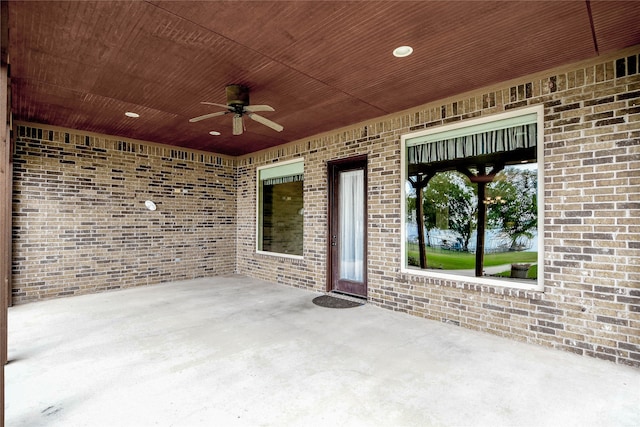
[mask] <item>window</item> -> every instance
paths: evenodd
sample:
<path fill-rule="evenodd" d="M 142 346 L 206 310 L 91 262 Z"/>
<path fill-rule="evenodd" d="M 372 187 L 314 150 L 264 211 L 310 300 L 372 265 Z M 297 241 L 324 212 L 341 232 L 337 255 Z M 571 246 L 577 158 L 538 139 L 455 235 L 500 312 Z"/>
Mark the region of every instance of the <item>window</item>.
<path fill-rule="evenodd" d="M 275 253 L 295 257 L 303 257 L 303 193 L 304 163 L 302 159 L 278 164 L 279 165 L 258 168 L 257 175 L 257 208 L 257 248 L 258 252 Z"/>
<path fill-rule="evenodd" d="M 463 279 L 473 282 L 533 289 L 542 288 L 542 239 L 542 161 L 542 109 L 537 107 L 403 136 L 403 234 L 403 272 Z"/>

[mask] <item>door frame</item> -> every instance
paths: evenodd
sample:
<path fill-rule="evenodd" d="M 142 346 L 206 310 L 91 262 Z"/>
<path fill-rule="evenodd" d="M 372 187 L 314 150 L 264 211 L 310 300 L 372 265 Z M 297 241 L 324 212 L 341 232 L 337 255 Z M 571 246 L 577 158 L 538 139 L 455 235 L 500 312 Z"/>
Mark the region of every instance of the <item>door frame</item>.
<path fill-rule="evenodd" d="M 332 245 L 332 232 L 338 229 L 339 223 L 337 196 L 337 190 L 339 186 L 339 173 L 345 171 L 362 169 L 364 173 L 364 184 L 365 188 L 363 209 L 364 221 L 363 229 L 364 233 L 363 240 L 363 282 L 365 287 L 365 291 L 364 295 L 352 295 L 357 297 L 368 298 L 368 277 L 367 273 L 368 267 L 368 188 L 368 156 L 365 154 L 347 158 L 332 160 L 327 162 L 327 186 L 328 190 L 327 209 L 327 232 L 326 236 L 327 246 L 327 276 L 326 291 L 329 292 L 335 291 L 334 284 L 338 274 L 336 258 L 337 258 L 335 246 Z"/>

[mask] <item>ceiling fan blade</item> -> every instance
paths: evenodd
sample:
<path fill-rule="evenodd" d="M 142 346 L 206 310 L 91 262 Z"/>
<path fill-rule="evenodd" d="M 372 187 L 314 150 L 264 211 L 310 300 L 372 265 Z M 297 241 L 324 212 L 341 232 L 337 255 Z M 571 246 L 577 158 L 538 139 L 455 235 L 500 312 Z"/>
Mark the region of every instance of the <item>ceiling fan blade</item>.
<path fill-rule="evenodd" d="M 233 118 L 233 135 L 241 135 L 243 132 L 243 123 L 242 116 L 238 114 L 235 114 Z"/>
<path fill-rule="evenodd" d="M 254 113 L 249 113 L 248 115 L 251 119 L 271 128 L 272 129 L 279 132 L 283 130 L 284 129 L 281 125 Z"/>
<path fill-rule="evenodd" d="M 190 123 L 196 122 L 210 118 L 220 116 L 229 113 L 229 111 L 223 111 L 219 112 L 211 113 L 196 117 L 189 120 Z"/>
<path fill-rule="evenodd" d="M 227 105 L 215 103 L 203 101 L 201 104 L 208 105 L 217 106 L 228 110 L 232 110 L 229 105 Z"/>
<path fill-rule="evenodd" d="M 244 110 L 248 112 L 256 112 L 271 111 L 275 111 L 272 106 L 266 105 L 250 105 L 245 107 L 244 106 Z"/>

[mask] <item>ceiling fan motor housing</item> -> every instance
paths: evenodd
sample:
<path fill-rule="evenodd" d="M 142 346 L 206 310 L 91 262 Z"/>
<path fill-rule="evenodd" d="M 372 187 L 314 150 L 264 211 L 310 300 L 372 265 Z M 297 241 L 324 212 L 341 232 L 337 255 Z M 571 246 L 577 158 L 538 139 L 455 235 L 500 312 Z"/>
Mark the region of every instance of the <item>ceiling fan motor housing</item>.
<path fill-rule="evenodd" d="M 235 84 L 226 86 L 227 105 L 235 108 L 242 107 L 249 105 L 249 90 L 246 86 Z"/>

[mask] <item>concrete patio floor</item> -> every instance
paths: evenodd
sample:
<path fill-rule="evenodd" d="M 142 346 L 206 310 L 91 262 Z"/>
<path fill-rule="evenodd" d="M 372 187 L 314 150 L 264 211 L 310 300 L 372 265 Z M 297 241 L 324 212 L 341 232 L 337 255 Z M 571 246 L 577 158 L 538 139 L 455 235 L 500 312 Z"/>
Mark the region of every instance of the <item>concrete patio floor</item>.
<path fill-rule="evenodd" d="M 316 293 L 238 276 L 229 276 L 185 281 L 16 306 L 9 309 L 9 363 L 6 367 L 6 426 L 36 426 L 354 426 L 638 426 L 640 422 L 640 370 L 546 348 L 516 342 L 367 305 L 348 309 L 321 308 L 311 303 Z"/>

